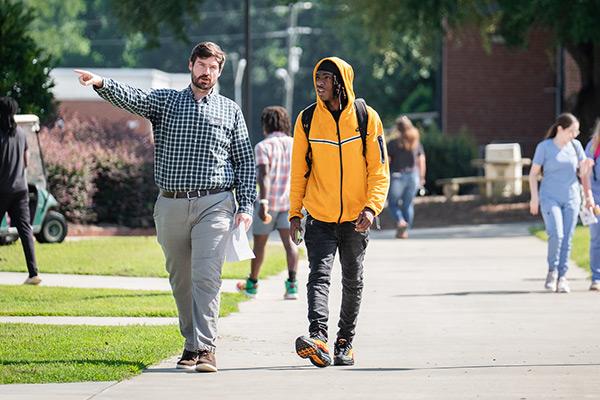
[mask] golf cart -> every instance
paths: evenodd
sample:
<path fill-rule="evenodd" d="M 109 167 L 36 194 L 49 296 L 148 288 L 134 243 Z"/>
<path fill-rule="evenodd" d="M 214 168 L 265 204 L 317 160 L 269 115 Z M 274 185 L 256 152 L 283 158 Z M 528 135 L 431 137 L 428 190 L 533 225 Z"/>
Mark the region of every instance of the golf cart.
<path fill-rule="evenodd" d="M 61 243 L 67 235 L 67 224 L 64 216 L 55 210 L 58 205 L 57 200 L 48 192 L 45 169 L 38 136 L 39 126 L 39 118 L 35 115 L 16 115 L 15 119 L 19 127 L 26 133 L 28 148 L 28 165 L 26 169 L 29 192 L 29 206 L 31 214 L 31 223 L 33 232 L 39 243 Z M 0 217 L 0 244 L 9 244 L 17 240 L 18 236 L 16 228 L 11 226 L 8 214 Z"/>

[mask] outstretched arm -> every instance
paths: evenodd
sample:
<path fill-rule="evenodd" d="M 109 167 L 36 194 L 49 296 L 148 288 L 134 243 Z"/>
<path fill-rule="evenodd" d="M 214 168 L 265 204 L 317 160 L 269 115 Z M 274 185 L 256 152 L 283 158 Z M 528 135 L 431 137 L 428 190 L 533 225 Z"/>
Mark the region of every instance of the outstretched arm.
<path fill-rule="evenodd" d="M 151 120 L 156 118 L 163 112 L 166 96 L 170 89 L 149 90 L 148 91 L 121 84 L 111 79 L 105 78 L 86 70 L 82 70 L 76 69 L 75 72 L 79 75 L 78 78 L 81 85 L 86 86 L 92 86 L 99 96 L 116 106 L 130 112 Z"/>

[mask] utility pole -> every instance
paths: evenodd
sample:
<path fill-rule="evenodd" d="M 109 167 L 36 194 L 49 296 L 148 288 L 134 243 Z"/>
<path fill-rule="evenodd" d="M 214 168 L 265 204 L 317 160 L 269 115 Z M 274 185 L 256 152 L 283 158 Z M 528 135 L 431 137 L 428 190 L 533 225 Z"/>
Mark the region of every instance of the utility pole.
<path fill-rule="evenodd" d="M 298 13 L 301 10 L 307 10 L 313 7 L 311 2 L 297 2 L 289 5 L 288 8 L 287 48 L 288 58 L 287 69 L 281 68 L 277 69 L 276 73 L 279 78 L 283 80 L 285 89 L 285 107 L 291 119 L 293 116 L 293 107 L 294 81 L 295 75 L 299 69 L 299 60 L 302 53 L 302 49 L 296 45 L 299 34 L 309 34 L 313 31 L 308 27 L 297 27 Z"/>
<path fill-rule="evenodd" d="M 243 112 L 246 122 L 246 124 L 249 128 L 252 118 L 252 104 L 251 81 L 251 75 L 252 67 L 251 56 L 252 52 L 251 41 L 251 35 L 250 0 L 245 0 L 244 4 L 245 26 L 245 58 L 246 62 L 245 67 L 245 75 L 243 95 Z"/>

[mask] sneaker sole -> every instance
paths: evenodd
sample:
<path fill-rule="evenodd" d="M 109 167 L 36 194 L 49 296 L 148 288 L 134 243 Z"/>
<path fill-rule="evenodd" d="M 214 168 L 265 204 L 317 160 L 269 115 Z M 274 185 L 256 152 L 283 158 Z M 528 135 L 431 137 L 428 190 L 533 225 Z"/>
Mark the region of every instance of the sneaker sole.
<path fill-rule="evenodd" d="M 298 295 L 296 294 L 291 295 L 287 294 L 285 296 L 284 294 L 284 299 L 287 300 L 296 300 L 298 299 Z"/>
<path fill-rule="evenodd" d="M 195 364 L 191 365 L 176 364 L 176 368 L 179 369 L 191 370 L 195 370 L 196 366 Z"/>
<path fill-rule="evenodd" d="M 197 364 L 195 367 L 195 371 L 200 372 L 216 372 L 218 371 L 217 367 L 209 364 Z"/>
<path fill-rule="evenodd" d="M 312 364 L 319 368 L 323 368 L 331 365 L 331 359 L 329 355 L 318 347 L 317 345 L 307 340 L 303 337 L 298 337 L 295 344 L 297 355 L 304 359 L 308 358 Z"/>
<path fill-rule="evenodd" d="M 354 359 L 353 359 L 349 361 L 342 359 L 343 358 L 334 357 L 334 365 L 337 366 L 353 366 L 354 364 Z"/>

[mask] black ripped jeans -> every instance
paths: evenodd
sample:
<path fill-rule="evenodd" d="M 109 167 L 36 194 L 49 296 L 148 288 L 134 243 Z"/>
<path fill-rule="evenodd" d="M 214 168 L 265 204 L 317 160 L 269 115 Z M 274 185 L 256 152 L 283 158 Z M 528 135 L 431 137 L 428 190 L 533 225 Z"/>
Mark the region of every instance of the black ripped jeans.
<path fill-rule="evenodd" d="M 363 286 L 363 262 L 369 238 L 368 232 L 356 232 L 354 222 L 345 222 L 340 224 L 323 222 L 316 220 L 309 215 L 306 220 L 305 239 L 308 255 L 310 271 L 307 287 L 308 291 L 308 318 L 310 323 L 309 330 L 311 336 L 320 335 L 326 340 L 328 336 L 327 327 L 329 313 L 328 306 L 328 300 L 331 272 L 336 252 L 339 250 L 342 273 L 342 284 L 343 288 L 341 310 L 340 314 L 338 338 L 344 338 L 351 342 L 354 336 L 361 301 Z"/>

